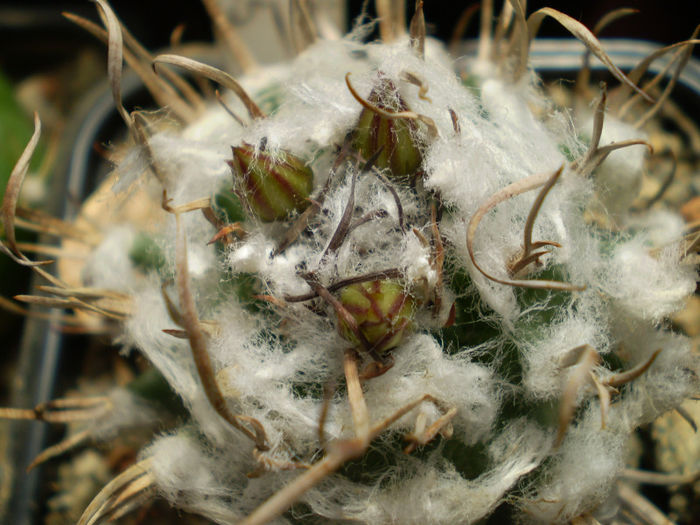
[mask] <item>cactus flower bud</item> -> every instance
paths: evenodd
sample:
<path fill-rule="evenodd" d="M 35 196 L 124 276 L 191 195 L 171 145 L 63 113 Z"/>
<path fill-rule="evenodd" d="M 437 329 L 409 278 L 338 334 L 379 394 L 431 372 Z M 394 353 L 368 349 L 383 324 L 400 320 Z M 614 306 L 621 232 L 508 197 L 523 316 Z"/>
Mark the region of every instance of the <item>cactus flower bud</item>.
<path fill-rule="evenodd" d="M 233 158 L 229 163 L 240 185 L 239 194 L 248 204 L 253 213 L 262 220 L 268 222 L 285 219 L 292 211 L 303 211 L 309 204 L 308 198 L 313 188 L 313 172 L 300 158 L 285 151 L 279 152 L 274 157 L 265 151 L 257 152 L 252 145 L 244 142 L 243 146 L 232 146 Z"/>
<path fill-rule="evenodd" d="M 406 334 L 412 332 L 415 303 L 413 298 L 398 281 L 391 280 L 377 280 L 368 282 L 353 284 L 341 289 L 340 302 L 350 313 L 354 318 L 360 331 L 376 352 L 383 352 L 399 345 Z M 356 335 L 343 321 L 339 319 L 338 330 L 342 337 L 359 346 L 361 344 Z"/>
<path fill-rule="evenodd" d="M 356 128 L 355 147 L 366 159 L 371 157 L 383 148 L 375 163 L 376 167 L 380 169 L 388 169 L 393 177 L 407 177 L 413 175 L 420 169 L 422 161 L 420 146 L 416 138 L 417 122 L 409 119 L 393 119 L 379 114 L 366 107 L 362 111 Z M 372 90 L 368 99 L 370 104 L 384 110 L 392 112 L 398 112 L 409 111 L 408 107 L 395 86 L 389 79 L 381 78 L 379 85 Z"/>

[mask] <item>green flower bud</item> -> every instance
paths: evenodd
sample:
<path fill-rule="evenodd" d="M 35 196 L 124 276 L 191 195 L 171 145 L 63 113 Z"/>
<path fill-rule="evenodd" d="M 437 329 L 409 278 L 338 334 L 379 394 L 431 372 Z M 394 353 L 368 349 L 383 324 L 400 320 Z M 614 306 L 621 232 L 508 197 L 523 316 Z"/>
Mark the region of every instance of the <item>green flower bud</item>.
<path fill-rule="evenodd" d="M 394 177 L 407 177 L 414 174 L 420 169 L 422 161 L 421 144 L 416 141 L 417 122 L 409 119 L 394 119 L 385 117 L 366 107 L 362 111 L 357 125 L 354 146 L 366 158 L 370 158 L 382 148 L 381 152 L 375 163 L 376 167 L 380 169 L 388 169 Z M 408 107 L 395 86 L 389 79 L 381 78 L 378 86 L 371 91 L 368 101 L 371 105 L 390 112 L 398 112 L 409 111 Z M 387 100 L 393 100 L 394 104 L 387 104 Z"/>
<path fill-rule="evenodd" d="M 313 173 L 303 160 L 285 151 L 278 152 L 274 157 L 265 151 L 256 151 L 252 145 L 245 143 L 241 146 L 232 147 L 233 158 L 229 163 L 239 183 L 239 194 L 248 204 L 250 208 L 261 220 L 269 222 L 284 219 L 293 211 L 303 211 L 310 203 L 308 199 L 313 187 Z"/>
<path fill-rule="evenodd" d="M 399 345 L 405 336 L 413 330 L 413 317 L 416 305 L 413 297 L 407 293 L 403 285 L 393 280 L 376 280 L 350 285 L 342 289 L 340 296 L 340 302 L 356 321 L 359 330 L 376 352 L 384 352 Z M 355 345 L 360 346 L 361 342 L 345 321 L 339 318 L 338 329 L 341 336 Z"/>

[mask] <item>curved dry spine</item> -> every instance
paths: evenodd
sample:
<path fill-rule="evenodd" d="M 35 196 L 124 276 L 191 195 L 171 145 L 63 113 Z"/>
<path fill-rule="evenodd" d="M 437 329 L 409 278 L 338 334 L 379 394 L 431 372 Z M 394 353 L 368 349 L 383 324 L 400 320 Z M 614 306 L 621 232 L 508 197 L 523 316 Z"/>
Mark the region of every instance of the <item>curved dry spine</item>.
<path fill-rule="evenodd" d="M 21 206 L 17 206 L 15 212 L 14 225 L 23 229 L 37 233 L 60 237 L 62 239 L 69 239 L 77 241 L 81 244 L 92 248 L 96 247 L 103 239 L 102 234 L 88 224 L 83 224 L 79 225 L 59 219 L 37 209 L 29 209 Z"/>
<path fill-rule="evenodd" d="M 123 42 L 121 28 L 120 24 L 114 13 L 105 0 L 95 0 L 107 32 L 108 62 L 108 76 L 115 104 L 120 115 L 129 129 L 133 134 L 133 119 L 123 105 L 121 93 L 121 83 L 123 52 Z"/>
<path fill-rule="evenodd" d="M 32 261 L 23 254 L 19 249 L 16 238 L 15 231 L 16 215 L 18 211 L 17 201 L 28 169 L 29 163 L 39 141 L 41 130 L 41 122 L 37 113 L 34 113 L 34 132 L 23 152 L 12 170 L 6 186 L 0 211 L 4 231 L 8 246 L 0 240 L 0 250 L 7 255 L 14 261 L 24 266 L 29 266 L 35 272 L 56 287 L 66 287 L 62 281 L 41 267 L 54 261 Z"/>
<path fill-rule="evenodd" d="M 405 23 L 406 19 L 405 10 L 405 2 L 402 0 L 375 0 L 375 7 L 378 15 L 380 35 L 383 42 L 390 43 L 405 34 Z"/>
<path fill-rule="evenodd" d="M 147 458 L 129 467 L 106 485 L 87 507 L 79 520 L 77 525 L 93 525 L 115 519 L 136 508 L 155 496 L 155 479 L 151 470 L 151 460 Z"/>
<path fill-rule="evenodd" d="M 634 14 L 638 14 L 640 10 L 633 8 L 623 8 L 625 7 L 611 10 L 600 18 L 593 27 L 592 34 L 597 38 L 602 31 L 609 25 L 621 18 Z M 587 47 L 582 60 L 582 66 L 576 78 L 576 90 L 583 95 L 587 93 L 590 80 L 590 64 L 591 50 Z"/>
<path fill-rule="evenodd" d="M 618 388 L 626 384 L 631 382 L 639 377 L 650 368 L 662 350 L 660 348 L 652 353 L 650 357 L 644 362 L 626 371 L 614 374 L 604 379 L 602 383 L 607 387 L 614 389 Z"/>
<path fill-rule="evenodd" d="M 691 39 L 684 48 L 678 59 L 678 64 L 665 88 L 654 104 L 634 123 L 635 127 L 640 128 L 650 121 L 660 110 L 665 102 L 669 97 L 676 83 L 692 54 L 693 46 L 700 41 Z M 700 30 L 700 25 L 693 34 L 693 39 Z"/>
<path fill-rule="evenodd" d="M 180 93 L 185 102 L 197 113 L 201 113 L 205 108 L 205 104 L 203 99 L 199 93 L 194 89 L 186 79 L 170 71 L 166 71 L 165 77 Z M 132 34 L 115 13 L 115 17 L 118 22 L 122 37 L 125 51 L 129 50 L 139 59 L 141 64 L 146 66 L 152 63 L 153 56 Z M 185 24 L 181 24 L 173 30 L 170 40 L 171 47 L 176 47 L 178 46 L 185 28 Z M 169 93 L 173 100 L 180 99 L 167 83 L 161 83 L 161 88 Z"/>
<path fill-rule="evenodd" d="M 426 30 L 425 19 L 423 9 L 423 0 L 416 0 L 415 11 L 410 23 L 409 33 L 411 45 L 415 50 L 419 57 L 424 58 L 425 56 L 425 48 Z"/>
<path fill-rule="evenodd" d="M 424 402 L 433 403 L 444 411 L 441 417 L 430 427 L 407 437 L 410 443 L 406 451 L 412 451 L 415 447 L 428 442 L 441 432 L 450 435 L 449 423 L 457 413 L 454 407 L 444 407 L 442 403 L 431 395 L 426 394 L 402 407 L 384 420 L 372 425 L 361 385 L 357 364 L 357 355 L 354 349 L 347 349 L 344 353 L 344 372 L 346 380 L 348 402 L 350 406 L 355 437 L 329 443 L 326 455 L 298 477 L 278 491 L 241 522 L 241 525 L 261 525 L 269 522 L 284 512 L 305 493 L 341 467 L 348 461 L 359 457 L 366 451 L 370 443 L 392 424 Z"/>
<path fill-rule="evenodd" d="M 654 92 L 658 90 L 658 87 L 667 76 L 676 63 L 681 61 L 683 54 L 683 49 L 678 49 L 664 67 L 651 79 L 644 83 L 643 88 L 646 92 Z M 641 103 L 641 97 L 635 93 L 630 96 L 628 100 L 621 105 L 617 114 L 618 118 L 622 119 L 628 116 L 630 112 L 637 104 Z M 658 100 L 654 105 L 660 105 Z"/>
<path fill-rule="evenodd" d="M 410 111 L 389 111 L 381 108 L 371 103 L 360 95 L 354 88 L 350 82 L 349 78 L 351 74 L 348 72 L 345 76 L 346 85 L 353 96 L 363 107 L 387 119 L 397 119 L 416 120 L 421 122 L 427 126 L 430 139 L 438 136 L 438 130 L 434 121 L 429 117 Z"/>
<path fill-rule="evenodd" d="M 634 489 L 627 483 L 623 481 L 617 481 L 617 494 L 619 499 L 625 508 L 629 510 L 636 519 L 640 519 L 644 522 L 653 525 L 667 525 L 671 523 L 667 516 L 650 501 L 638 491 Z"/>
<path fill-rule="evenodd" d="M 599 145 L 603 129 L 605 114 L 607 106 L 607 86 L 603 81 L 600 85 L 600 96 L 596 104 L 594 112 L 593 125 L 589 147 L 581 160 L 575 160 L 572 164 L 572 168 L 583 171 L 583 167 L 589 164 Z"/>
<path fill-rule="evenodd" d="M 612 143 L 605 146 L 599 147 L 596 148 L 586 163 L 577 168 L 580 173 L 585 176 L 590 174 L 605 161 L 609 154 L 616 150 L 638 145 L 646 146 L 648 152 L 651 156 L 654 152 L 652 145 L 645 140 L 639 139 L 632 139 Z"/>
<path fill-rule="evenodd" d="M 470 259 L 475 268 L 489 280 L 505 285 L 526 288 L 559 290 L 566 291 L 582 291 L 586 287 L 557 281 L 543 280 L 523 280 L 499 278 L 483 269 L 476 260 L 473 243 L 479 223 L 488 212 L 499 204 L 513 197 L 544 185 L 561 171 L 563 166 L 553 174 L 545 173 L 532 175 L 523 179 L 510 184 L 487 199 L 472 216 L 467 226 L 466 244 Z"/>
<path fill-rule="evenodd" d="M 452 56 L 457 56 L 459 48 L 463 40 L 467 30 L 475 14 L 480 8 L 480 4 L 473 4 L 468 6 L 463 10 L 454 26 L 449 42 L 448 48 Z"/>
<path fill-rule="evenodd" d="M 628 77 L 635 84 L 639 82 L 647 71 L 652 62 L 666 54 L 670 51 L 677 49 L 669 63 L 673 63 L 683 52 L 683 47 L 698 42 L 694 40 L 698 33 L 698 27 L 692 34 L 690 40 L 683 41 L 660 48 L 654 51 L 642 60 L 629 72 Z M 618 114 L 622 117 L 629 107 L 634 103 L 640 99 L 638 94 L 631 95 L 631 89 L 629 85 L 625 84 L 620 84 L 612 94 L 613 105 L 617 108 Z M 649 83 L 655 83 L 659 81 L 661 77 L 657 75 Z"/>
<path fill-rule="evenodd" d="M 0 418 L 9 419 L 25 419 L 38 420 L 53 423 L 63 423 L 88 420 L 96 418 L 113 409 L 111 398 L 104 396 L 97 397 L 63 398 L 38 404 L 34 409 L 0 408 Z"/>
<path fill-rule="evenodd" d="M 418 87 L 419 89 L 418 95 L 420 99 L 429 102 L 433 102 L 427 95 L 429 88 L 428 84 L 423 80 L 413 73 L 407 71 L 402 74 L 401 79 Z"/>
<path fill-rule="evenodd" d="M 15 165 L 8 180 L 2 202 L 1 216 L 7 244 L 0 242 L 0 249 L 16 262 L 26 266 L 36 266 L 49 264 L 53 261 L 31 261 L 18 250 L 15 232 L 15 222 L 18 198 L 29 167 L 29 163 L 38 144 L 41 132 L 41 122 L 37 113 L 34 113 L 34 131 L 22 154 Z"/>
<path fill-rule="evenodd" d="M 219 4 L 218 0 L 202 0 L 216 30 L 215 33 L 223 42 L 244 72 L 249 73 L 255 71 L 259 67 L 251 52 L 246 44 L 241 38 L 233 25 L 227 18 L 222 8 Z"/>
<path fill-rule="evenodd" d="M 92 433 L 90 429 L 86 429 L 69 436 L 56 444 L 46 448 L 33 459 L 31 463 L 27 466 L 26 471 L 28 472 L 40 465 L 52 459 L 53 459 L 81 446 L 90 441 L 92 437 Z"/>
<path fill-rule="evenodd" d="M 123 49 L 123 58 L 139 77 L 159 105 L 167 107 L 183 122 L 192 122 L 196 116 L 196 110 L 183 100 L 171 86 L 156 75 L 152 70 L 149 62 L 142 62 L 130 49 Z M 109 43 L 109 36 L 108 32 L 89 20 L 71 13 L 65 12 L 61 14 L 67 19 L 105 43 Z"/>
<path fill-rule="evenodd" d="M 170 54 L 163 54 L 155 57 L 152 63 L 155 71 L 158 64 L 170 64 L 184 69 L 196 75 L 199 75 L 209 79 L 234 92 L 243 103 L 247 110 L 251 119 L 264 118 L 266 115 L 262 112 L 258 106 L 233 77 L 227 73 L 217 68 L 183 56 Z"/>
<path fill-rule="evenodd" d="M 308 0 L 291 0 L 289 3 L 289 15 L 292 40 L 297 53 L 301 53 L 304 49 L 316 42 L 318 38 L 318 30 L 311 12 L 310 6 Z"/>
<path fill-rule="evenodd" d="M 602 47 L 599 41 L 591 31 L 582 24 L 571 17 L 561 12 L 554 9 L 545 7 L 531 14 L 527 19 L 530 43 L 536 34 L 544 18 L 548 16 L 553 18 L 584 44 L 591 52 L 595 56 L 603 63 L 614 77 L 623 84 L 636 92 L 646 100 L 650 102 L 655 102 L 652 98 L 640 88 L 614 64 Z"/>
<path fill-rule="evenodd" d="M 511 57 L 515 58 L 515 67 L 513 73 L 514 82 L 517 82 L 522 76 L 526 70 L 529 52 L 529 44 L 532 37 L 526 16 L 523 3 L 519 0 L 508 0 L 513 12 L 513 20 L 511 32 L 511 36 L 505 51 L 504 57 Z"/>
<path fill-rule="evenodd" d="M 616 142 L 600 147 L 600 141 L 603 129 L 608 97 L 607 94 L 607 87 L 605 83 L 601 83 L 601 93 L 594 111 L 593 127 L 589 146 L 585 154 L 579 159 L 572 162 L 571 167 L 583 176 L 587 176 L 591 174 L 603 163 L 610 153 L 616 150 L 635 145 L 643 145 L 647 147 L 649 154 L 654 154 L 653 147 L 646 140 L 640 139 L 633 139 Z"/>
<path fill-rule="evenodd" d="M 563 171 L 563 166 L 553 174 L 542 187 L 535 200 L 527 217 L 524 229 L 524 238 L 522 250 L 516 260 L 509 264 L 509 273 L 514 276 L 532 263 L 539 264 L 539 258 L 548 253 L 549 250 L 534 251 L 546 246 L 561 247 L 561 245 L 553 241 L 539 241 L 533 243 L 532 236 L 533 226 L 542 205 L 551 188 L 556 184 Z"/>
<path fill-rule="evenodd" d="M 578 406 L 577 399 L 582 389 L 593 383 L 600 403 L 601 419 L 601 429 L 605 429 L 611 402 L 611 395 L 619 393 L 619 388 L 637 379 L 649 369 L 660 353 L 661 349 L 655 350 L 647 360 L 628 370 L 610 375 L 604 378 L 599 377 L 594 370 L 601 362 L 601 358 L 597 351 L 587 343 L 570 351 L 567 355 L 567 364 L 562 364 L 564 368 L 571 367 L 575 370 L 569 375 L 560 401 L 558 430 L 555 442 L 555 447 L 560 445 L 573 418 L 575 410 Z M 576 362 L 572 364 L 570 360 L 577 357 Z"/>
<path fill-rule="evenodd" d="M 202 327 L 197 314 L 189 283 L 186 235 L 181 226 L 180 214 L 172 210 L 167 209 L 175 214 L 177 239 L 176 250 L 176 281 L 181 311 L 180 320 L 185 330 L 196 366 L 198 374 L 208 400 L 217 413 L 226 421 L 254 442 L 258 450 L 264 451 L 269 449 L 265 431 L 261 424 L 253 418 L 246 416 L 232 413 L 217 383 L 215 372 L 208 353 L 207 344 L 207 337 Z"/>
<path fill-rule="evenodd" d="M 629 481 L 633 483 L 637 483 L 649 485 L 682 485 L 691 484 L 700 479 L 700 470 L 692 471 L 686 474 L 682 474 L 658 472 L 629 468 L 625 468 L 621 474 L 621 478 Z"/>
<path fill-rule="evenodd" d="M 568 377 L 565 388 L 560 401 L 558 427 L 557 434 L 555 440 L 555 447 L 560 445 L 577 408 L 577 398 L 580 390 L 587 382 L 593 369 L 600 361 L 600 357 L 597 351 L 589 345 L 583 345 L 580 349 L 580 357 L 574 365 L 574 371 Z"/>

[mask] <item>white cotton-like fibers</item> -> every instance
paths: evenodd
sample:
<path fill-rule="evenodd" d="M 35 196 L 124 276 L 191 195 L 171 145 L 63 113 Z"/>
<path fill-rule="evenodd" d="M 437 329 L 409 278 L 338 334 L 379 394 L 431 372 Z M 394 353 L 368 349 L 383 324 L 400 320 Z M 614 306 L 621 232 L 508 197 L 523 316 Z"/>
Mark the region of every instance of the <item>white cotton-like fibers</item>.
<path fill-rule="evenodd" d="M 324 479 L 300 496 L 304 506 L 322 518 L 377 523 L 471 523 L 486 516 L 505 500 L 521 509 L 527 521 L 563 522 L 593 510 L 604 501 L 622 466 L 624 444 L 635 427 L 676 406 L 697 388 L 698 365 L 685 338 L 665 332 L 661 324 L 694 290 L 696 273 L 679 259 L 683 222 L 671 212 L 631 213 L 630 206 L 641 179 L 645 149 L 637 146 L 612 154 L 590 178 L 579 174 L 561 151 L 585 152 L 579 138 L 591 125 L 574 130 L 569 112 L 556 110 L 528 77 L 515 84 L 500 78 L 493 67 L 479 67 L 479 90 L 465 88 L 440 44 L 428 40 L 425 61 L 417 57 L 403 38 L 390 45 L 342 40 L 312 44 L 291 63 L 265 68 L 240 81 L 270 114 L 240 126 L 219 106 L 208 107 L 198 120 L 182 130 L 162 129 L 148 139 L 172 207 L 242 187 L 227 164 L 232 147 L 246 143 L 278 164 L 295 154 L 315 172 L 309 200 L 319 207 L 287 249 L 277 254 L 281 240 L 301 214 L 270 224 L 249 216 L 232 242 L 208 245 L 217 230 L 200 211 L 181 214 L 180 224 L 187 243 L 188 278 L 216 381 L 230 412 L 254 419 L 264 430 L 269 449 L 253 451 L 255 444 L 218 414 L 204 392 L 188 340 L 170 335 L 184 327 L 166 304 L 161 284 L 176 310 L 180 307 L 175 284 L 176 222 L 170 215 L 154 234 L 166 268 L 140 272 L 129 256 L 137 228 L 117 226 L 105 232 L 83 274 L 87 284 L 129 293 L 132 313 L 122 326 L 121 343 L 138 349 L 161 373 L 189 410 L 188 422 L 172 435 L 160 436 L 144 451 L 159 493 L 173 504 L 224 524 L 239 521 L 299 474 L 291 469 L 323 458 L 325 444 L 356 437 L 343 369 L 343 352 L 354 344 L 340 336 L 336 311 L 329 301 L 314 296 L 310 282 L 327 287 L 374 272 L 392 272 L 416 304 L 411 333 L 382 357 L 393 366 L 377 377 L 361 380 L 370 424 L 379 424 L 424 395 L 429 397 L 381 430 L 370 453 L 347 470 Z M 532 241 L 555 243 L 537 262 L 521 269 L 516 278 L 564 281 L 585 289 L 581 291 L 525 290 L 492 281 L 475 267 L 466 248 L 468 222 L 487 199 L 507 186 L 537 174 L 551 174 L 563 166 L 562 176 L 544 201 L 532 228 Z M 389 170 L 361 172 L 362 162 L 351 155 L 330 172 L 346 136 L 356 126 L 362 107 L 346 87 L 345 75 L 365 100 L 383 77 L 391 81 L 398 93 L 379 93 L 386 100 L 400 98 L 423 119 L 411 132 L 423 158 L 415 183 L 395 180 Z M 571 373 L 571 351 L 586 344 L 624 368 L 610 371 L 602 362 L 594 371 L 602 380 L 646 361 L 659 347 L 663 350 L 649 371 L 622 389 L 603 430 L 594 387 L 587 385 L 578 394 L 580 411 L 556 450 L 556 409 Z M 522 253 L 526 224 L 539 188 L 506 198 L 484 216 L 473 239 L 474 257 L 483 269 L 502 280 L 511 279 L 509 266 Z M 455 413 L 443 433 L 418 454 L 404 455 L 399 438 L 437 423 L 451 409 Z M 115 192 L 122 191 L 147 172 L 143 150 L 131 150 L 120 166 Z M 626 230 L 606 232 L 585 214 L 594 200 Z M 601 144 L 638 137 L 631 127 L 607 118 Z M 227 105 L 239 115 L 247 114 L 239 100 L 226 96 Z M 359 347 L 363 370 L 373 357 Z M 262 465 L 263 475 L 255 480 L 245 476 Z M 153 194 L 153 207 L 161 206 L 161 195 Z"/>
<path fill-rule="evenodd" d="M 543 481 L 532 495 L 524 499 L 521 504 L 524 511 L 523 517 L 525 521 L 537 523 L 565 523 L 600 504 L 607 498 L 618 473 L 623 466 L 625 446 L 630 428 L 619 428 L 624 425 L 615 424 L 605 429 L 600 429 L 600 415 L 597 407 L 591 407 L 575 427 L 571 428 L 566 439 L 543 473 Z M 610 416 L 614 417 L 620 411 L 613 409 Z"/>
<path fill-rule="evenodd" d="M 636 239 L 630 242 L 618 245 L 610 259 L 606 261 L 605 267 L 601 269 L 604 273 L 599 281 L 601 290 L 622 306 L 630 314 L 646 320 L 657 321 L 681 308 L 685 298 L 695 290 L 695 272 L 678 264 L 677 259 L 678 246 L 668 247 L 656 256 L 650 254 L 648 249 L 644 248 L 642 239 Z"/>
<path fill-rule="evenodd" d="M 121 432 L 142 428 L 152 430 L 159 422 L 159 417 L 156 407 L 137 395 L 123 388 L 116 388 L 106 395 L 108 405 L 107 410 L 102 414 L 87 422 L 87 429 L 92 440 L 99 441 L 106 441 L 112 439 Z"/>
<path fill-rule="evenodd" d="M 613 217 L 624 217 L 634 199 L 638 196 L 642 181 L 644 159 L 648 151 L 644 145 L 633 145 L 610 153 L 607 159 L 596 171 L 595 178 L 598 196 L 606 211 Z M 614 142 L 619 142 L 627 140 L 646 140 L 646 135 L 638 129 L 611 116 L 606 115 L 599 146 L 606 146 Z M 583 129 L 591 129 L 592 120 L 583 125 Z"/>
<path fill-rule="evenodd" d="M 240 520 L 248 510 L 243 503 L 245 469 L 254 467 L 242 449 L 236 449 L 233 442 L 225 449 L 203 448 L 193 428 L 185 427 L 176 434 L 159 437 L 142 455 L 150 460 L 149 469 L 157 480 L 159 493 L 173 505 L 200 514 L 221 524 L 229 524 Z M 287 523 L 285 519 L 276 523 Z"/>
<path fill-rule="evenodd" d="M 582 317 L 569 317 L 537 333 L 522 346 L 523 359 L 525 368 L 523 381 L 527 391 L 527 395 L 535 399 L 546 399 L 560 396 L 563 388 L 562 379 L 566 362 L 571 350 L 587 343 L 601 353 L 607 350 L 607 335 L 603 332 L 600 324 Z"/>
<path fill-rule="evenodd" d="M 365 523 L 382 522 L 416 524 L 428 522 L 438 524 L 473 523 L 485 516 L 501 502 L 504 494 L 519 479 L 537 467 L 544 456 L 548 443 L 541 430 L 523 420 L 517 420 L 496 437 L 490 449 L 493 466 L 476 479 L 467 479 L 449 463 L 438 457 L 432 457 L 422 465 L 408 458 L 404 460 L 406 464 L 398 468 L 406 471 L 408 479 L 400 484 L 387 484 L 386 488 L 377 487 L 367 495 L 363 507 L 354 509 L 347 503 L 342 507 L 346 514 Z"/>
<path fill-rule="evenodd" d="M 117 227 L 104 234 L 102 241 L 92 252 L 83 269 L 81 277 L 84 283 L 91 286 L 123 292 L 130 292 L 131 281 L 123 277 L 132 274 L 132 262 L 129 255 L 135 237 L 133 229 L 126 227 Z"/>
<path fill-rule="evenodd" d="M 538 486 L 534 495 L 523 500 L 523 508 L 528 516 L 539 522 L 565 523 L 589 509 L 594 509 L 608 498 L 616 477 L 623 465 L 626 444 L 632 429 L 652 421 L 661 414 L 676 406 L 691 393 L 698 391 L 697 358 L 690 355 L 687 341 L 683 338 L 646 329 L 634 335 L 630 334 L 624 345 L 624 353 L 634 365 L 646 361 L 654 349 L 663 350 L 648 372 L 632 385 L 625 387 L 619 402 L 611 406 L 604 429 L 602 425 L 599 403 L 593 403 L 578 422 L 570 427 L 562 445 L 543 474 L 544 483 Z"/>
<path fill-rule="evenodd" d="M 621 346 L 620 354 L 628 361 L 630 367 L 646 362 L 654 352 L 660 351 L 650 369 L 634 383 L 634 388 L 630 388 L 625 401 L 630 412 L 636 414 L 633 424 L 638 425 L 649 423 L 662 414 L 680 405 L 683 399 L 696 394 L 700 388 L 698 372 L 700 364 L 696 353 L 692 352 L 689 340 L 677 334 L 655 330 L 648 326 L 641 326 L 636 323 L 629 323 L 617 327 Z"/>
<path fill-rule="evenodd" d="M 643 221 L 634 218 L 630 225 L 637 230 L 637 234 L 626 242 L 622 242 L 613 248 L 599 271 L 599 287 L 605 294 L 610 296 L 631 315 L 653 321 L 657 321 L 681 308 L 684 298 L 694 291 L 697 274 L 692 266 L 681 264 L 678 257 L 680 240 L 683 235 L 683 225 L 679 218 L 668 213 L 657 213 Z"/>
<path fill-rule="evenodd" d="M 457 439 L 467 444 L 473 444 L 481 440 L 490 430 L 498 411 L 498 401 L 494 392 L 495 386 L 490 372 L 483 367 L 465 360 L 452 358 L 445 355 L 433 339 L 426 335 L 416 335 L 406 342 L 404 352 L 397 353 L 395 363 L 391 370 L 367 384 L 366 396 L 368 403 L 376 407 L 373 417 L 379 420 L 390 415 L 395 408 L 404 405 L 425 394 L 431 394 L 447 406 L 458 406 L 458 413 L 453 422 Z M 430 420 L 440 415 L 432 404 L 425 402 L 423 408 L 427 413 Z M 410 416 L 398 421 L 403 429 L 410 429 L 416 417 Z"/>
<path fill-rule="evenodd" d="M 169 196 L 175 204 L 180 204 L 200 198 L 208 197 L 230 181 L 230 169 L 225 162 L 231 157 L 230 145 L 226 141 L 220 142 L 187 140 L 181 137 L 167 132 L 163 132 L 155 135 L 150 139 L 149 144 L 157 163 L 168 176 L 164 184 Z"/>

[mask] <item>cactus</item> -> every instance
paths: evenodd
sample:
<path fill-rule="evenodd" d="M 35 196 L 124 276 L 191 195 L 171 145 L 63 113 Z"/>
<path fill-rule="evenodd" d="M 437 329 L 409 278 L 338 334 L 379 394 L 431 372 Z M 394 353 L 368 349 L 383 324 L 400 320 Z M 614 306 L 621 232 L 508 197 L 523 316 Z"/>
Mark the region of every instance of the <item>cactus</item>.
<path fill-rule="evenodd" d="M 681 218 L 670 210 L 634 208 L 628 196 L 638 189 L 648 147 L 644 131 L 615 115 L 629 97 L 647 98 L 636 72 L 627 77 L 616 68 L 589 29 L 558 11 L 543 8 L 527 18 L 516 0 L 509 40 L 485 25 L 478 58 L 466 60 L 460 79 L 442 45 L 426 37 L 421 2 L 406 34 L 395 3 L 378 2 L 383 43 L 363 44 L 356 35 L 325 42 L 307 31 L 308 47 L 289 63 L 253 72 L 246 52 L 234 46 L 233 53 L 248 72 L 237 81 L 219 69 L 169 55 L 154 58 L 154 64 L 177 65 L 231 89 L 218 105 L 192 104 L 169 87 L 184 80 L 171 69 L 151 79 L 151 67 L 142 68 L 168 108 L 183 124 L 177 135 L 142 113 L 129 114 L 116 99 L 139 154 L 119 174 L 138 181 L 152 199 L 150 224 L 111 225 L 100 230 L 78 284 L 54 278 L 47 302 L 90 314 L 65 321 L 118 333 L 120 341 L 140 350 L 176 392 L 189 415 L 176 429 L 155 436 L 134 464 L 103 489 L 83 515 L 81 525 L 120 515 L 154 495 L 219 523 L 354 521 L 365 523 L 473 523 L 498 513 L 498 519 L 547 523 L 614 516 L 619 500 L 613 489 L 623 472 L 625 447 L 635 430 L 697 393 L 700 368 L 687 338 L 666 329 L 665 321 L 694 292 L 696 276 Z M 580 96 L 598 100 L 577 110 L 555 106 L 527 70 L 527 47 L 544 16 L 553 17 L 584 42 L 620 83 L 613 95 L 581 85 Z M 3 207 L 8 254 L 41 273 L 14 243 L 14 201 L 24 173 L 21 161 L 13 174 Z M 119 84 L 122 38 L 118 21 L 106 2 L 98 0 L 108 33 L 111 83 Z M 231 186 L 229 162 L 239 180 L 255 177 L 250 190 L 235 186 L 239 196 L 257 218 L 221 212 L 216 202 Z M 143 423 L 129 411 L 109 410 L 103 402 L 98 421 L 112 429 Z M 134 239 L 159 239 L 153 257 L 135 259 Z M 56 420 L 54 406 L 35 411 L 5 411 L 1 415 Z M 276 106 L 268 116 L 257 107 L 254 93 L 275 93 Z M 213 16 L 223 35 L 233 31 L 220 16 Z M 254 194 L 261 188 L 270 192 L 263 207 Z M 250 123 L 235 115 L 242 107 L 250 112 Z M 606 172 L 624 173 L 612 185 Z M 688 56 L 690 43 L 672 49 Z M 82 416 L 87 407 L 70 405 Z M 254 155 L 252 144 L 266 144 Z"/>

